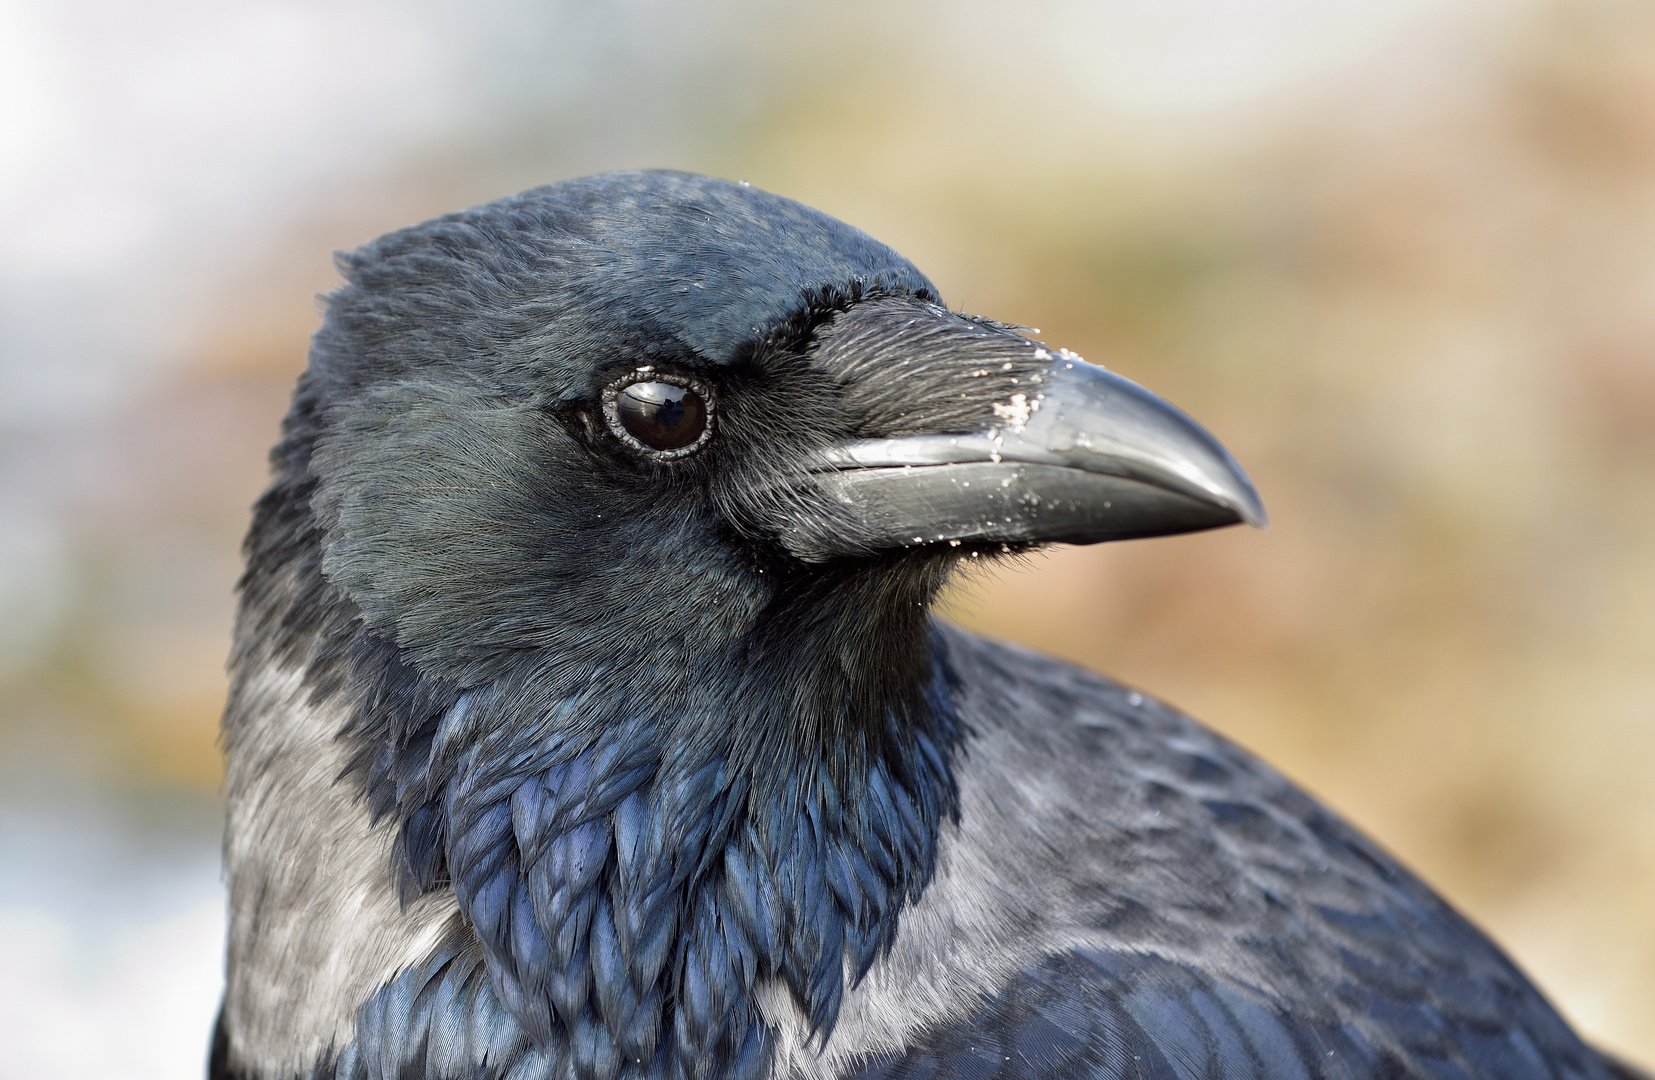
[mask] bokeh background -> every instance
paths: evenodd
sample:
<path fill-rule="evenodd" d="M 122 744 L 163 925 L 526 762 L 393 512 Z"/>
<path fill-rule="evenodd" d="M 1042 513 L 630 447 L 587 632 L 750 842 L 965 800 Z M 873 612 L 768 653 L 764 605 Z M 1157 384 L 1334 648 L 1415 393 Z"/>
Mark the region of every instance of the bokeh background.
<path fill-rule="evenodd" d="M 0 1047 L 0 1078 L 199 1076 L 221 972 L 216 731 L 240 537 L 338 250 L 395 227 L 551 180 L 614 167 L 672 166 L 743 179 L 823 208 L 893 244 L 929 271 L 955 307 L 1021 324 L 1158 390 L 1207 423 L 1249 468 L 1272 511 L 1273 528 L 1052 552 L 960 584 L 949 605 L 963 622 L 1086 662 L 1184 707 L 1264 755 L 1356 820 L 1495 934 L 1592 1038 L 1655 1063 L 1655 219 L 1655 6 L 1644 0 L 1129 0 L 529 3 L 524 0 L 0 0 Z"/>

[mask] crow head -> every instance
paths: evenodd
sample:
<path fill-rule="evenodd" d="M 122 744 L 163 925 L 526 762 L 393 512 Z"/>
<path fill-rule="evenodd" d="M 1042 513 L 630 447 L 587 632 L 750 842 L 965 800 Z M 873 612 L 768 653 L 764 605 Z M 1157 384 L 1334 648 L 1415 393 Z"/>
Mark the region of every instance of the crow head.
<path fill-rule="evenodd" d="M 497 678 L 526 659 L 588 673 L 621 656 L 646 655 L 667 668 L 754 634 L 779 604 L 837 606 L 836 614 L 874 620 L 927 601 L 954 559 L 1049 541 L 1088 542 L 1263 520 L 1257 496 L 1229 455 L 1184 415 L 1126 381 L 991 322 L 947 311 L 929 280 L 898 254 L 829 217 L 750 187 L 672 173 L 631 173 L 556 185 L 393 234 L 339 260 L 349 283 L 332 297 L 300 394 L 303 445 L 288 452 L 308 455 L 326 578 L 349 595 L 367 627 L 423 670 L 466 687 Z"/>
<path fill-rule="evenodd" d="M 764 1052 L 749 993 L 767 979 L 784 984 L 817 1029 L 830 1029 L 844 981 L 865 972 L 930 873 L 933 839 L 952 809 L 950 676 L 926 612 L 951 565 L 1051 541 L 1088 542 L 1263 521 L 1257 495 L 1229 455 L 1187 417 L 1129 382 L 994 322 L 948 311 L 929 280 L 893 250 L 820 213 L 750 187 L 675 173 L 617 173 L 543 188 L 389 235 L 339 259 L 347 283 L 332 296 L 274 460 L 277 481 L 256 512 L 238 637 L 237 677 L 271 662 L 300 670 L 312 696 L 348 704 L 349 777 L 396 840 L 394 873 L 406 900 L 452 888 L 491 991 L 537 1051 L 734 1063 Z M 227 726 L 235 804 L 237 748 L 252 738 L 233 701 Z"/>

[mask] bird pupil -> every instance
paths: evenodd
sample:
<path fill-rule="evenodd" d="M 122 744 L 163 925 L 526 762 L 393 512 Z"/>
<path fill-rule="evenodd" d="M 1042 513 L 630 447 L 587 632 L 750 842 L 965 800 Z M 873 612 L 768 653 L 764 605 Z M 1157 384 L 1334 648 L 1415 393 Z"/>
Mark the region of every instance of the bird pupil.
<path fill-rule="evenodd" d="M 702 397 L 692 389 L 656 380 L 630 384 L 620 394 L 617 402 L 620 421 L 628 433 L 649 447 L 663 451 L 677 450 L 690 445 L 700 438 L 706 427 L 707 409 Z"/>

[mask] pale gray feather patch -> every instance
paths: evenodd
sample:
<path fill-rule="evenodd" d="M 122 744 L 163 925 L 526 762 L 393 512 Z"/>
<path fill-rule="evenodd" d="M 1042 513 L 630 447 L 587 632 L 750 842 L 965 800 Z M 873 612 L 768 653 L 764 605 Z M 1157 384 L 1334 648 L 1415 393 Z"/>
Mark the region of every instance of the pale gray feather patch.
<path fill-rule="evenodd" d="M 238 677 L 229 705 L 225 739 L 232 744 L 225 786 L 228 808 L 224 856 L 230 887 L 228 971 L 223 1020 L 231 1061 L 265 1078 L 305 1075 L 322 1057 L 351 1041 L 360 1004 L 404 968 L 424 958 L 460 916 L 451 891 L 442 890 L 420 898 L 403 910 L 391 871 L 393 831 L 388 821 L 375 828 L 354 784 L 342 778 L 350 753 L 337 737 L 350 713 L 350 702 L 335 700 L 313 705 L 299 673 L 267 661 Z"/>

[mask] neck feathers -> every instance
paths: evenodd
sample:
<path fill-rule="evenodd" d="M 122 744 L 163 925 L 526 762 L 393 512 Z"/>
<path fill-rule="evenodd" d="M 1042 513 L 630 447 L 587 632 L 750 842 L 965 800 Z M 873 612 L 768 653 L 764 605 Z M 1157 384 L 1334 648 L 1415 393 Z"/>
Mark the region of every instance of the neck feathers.
<path fill-rule="evenodd" d="M 354 772 L 375 809 L 399 822 L 398 869 L 408 898 L 450 886 L 476 937 L 483 964 L 465 975 L 480 990 L 479 977 L 527 1038 L 521 1053 L 574 1055 L 575 1075 L 616 1075 L 614 1069 L 688 1076 L 755 1075 L 769 1059 L 770 1041 L 755 1000 L 762 983 L 784 984 L 822 1040 L 832 1030 L 844 993 L 893 941 L 900 911 L 931 879 L 938 827 L 956 811 L 949 761 L 957 737 L 945 659 L 931 643 L 929 670 L 914 707 L 887 710 L 884 731 L 859 733 L 864 746 L 795 753 L 785 769 L 740 743 L 749 725 L 727 716 L 725 739 L 710 738 L 700 717 L 679 713 L 692 702 L 652 708 L 604 694 L 576 695 L 557 703 L 551 716 L 519 713 L 522 702 L 499 686 L 448 695 L 401 682 L 410 675 L 387 672 L 377 701 L 396 703 L 428 718 L 417 729 L 386 730 L 383 717 L 360 714 L 350 736 L 360 747 Z M 582 722 L 581 711 L 608 702 L 601 723 Z M 413 979 L 454 978 L 452 965 Z M 781 730 L 773 740 L 788 746 L 798 734 Z"/>

